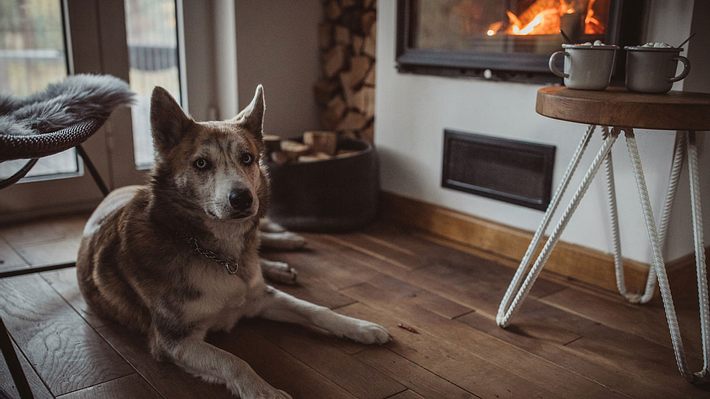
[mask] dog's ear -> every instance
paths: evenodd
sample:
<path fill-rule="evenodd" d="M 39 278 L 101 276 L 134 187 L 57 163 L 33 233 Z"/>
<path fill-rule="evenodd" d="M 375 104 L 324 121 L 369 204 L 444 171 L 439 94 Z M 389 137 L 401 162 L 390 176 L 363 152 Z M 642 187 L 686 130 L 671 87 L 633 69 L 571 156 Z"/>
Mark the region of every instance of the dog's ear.
<path fill-rule="evenodd" d="M 166 90 L 161 87 L 156 86 L 152 92 L 150 113 L 152 133 L 155 147 L 158 152 L 166 152 L 179 143 L 187 129 L 193 120 L 185 114 L 180 106 Z"/>
<path fill-rule="evenodd" d="M 244 108 L 235 118 L 238 124 L 242 126 L 248 130 L 260 140 L 262 139 L 263 129 L 263 124 L 265 105 L 263 90 L 263 86 L 259 84 L 256 89 L 254 97 L 249 105 Z"/>

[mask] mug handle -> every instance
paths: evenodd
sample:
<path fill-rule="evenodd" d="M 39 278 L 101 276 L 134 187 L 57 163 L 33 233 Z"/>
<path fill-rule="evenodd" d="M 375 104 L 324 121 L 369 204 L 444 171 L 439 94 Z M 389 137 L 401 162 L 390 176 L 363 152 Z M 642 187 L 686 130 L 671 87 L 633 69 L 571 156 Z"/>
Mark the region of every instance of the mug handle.
<path fill-rule="evenodd" d="M 677 56 L 672 59 L 677 60 L 683 63 L 684 67 L 683 71 L 678 76 L 671 78 L 668 79 L 669 82 L 676 82 L 686 78 L 690 71 L 690 65 L 689 60 L 685 57 L 681 56 Z"/>
<path fill-rule="evenodd" d="M 556 52 L 551 55 L 548 62 L 548 66 L 551 72 L 555 75 L 562 78 L 568 78 L 570 74 L 566 74 L 561 71 L 556 67 L 555 62 L 558 55 L 562 54 L 566 57 L 571 56 L 563 50 L 561 50 Z"/>

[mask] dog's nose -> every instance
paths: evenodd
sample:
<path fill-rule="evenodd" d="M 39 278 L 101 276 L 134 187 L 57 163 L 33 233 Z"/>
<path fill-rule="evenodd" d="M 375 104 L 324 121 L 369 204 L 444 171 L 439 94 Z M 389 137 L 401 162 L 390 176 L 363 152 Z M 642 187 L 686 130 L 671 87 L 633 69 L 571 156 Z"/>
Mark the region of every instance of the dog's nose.
<path fill-rule="evenodd" d="M 229 193 L 228 197 L 231 207 L 235 210 L 241 211 L 249 209 L 252 206 L 253 200 L 250 190 L 243 188 L 237 188 L 239 189 L 234 189 Z"/>

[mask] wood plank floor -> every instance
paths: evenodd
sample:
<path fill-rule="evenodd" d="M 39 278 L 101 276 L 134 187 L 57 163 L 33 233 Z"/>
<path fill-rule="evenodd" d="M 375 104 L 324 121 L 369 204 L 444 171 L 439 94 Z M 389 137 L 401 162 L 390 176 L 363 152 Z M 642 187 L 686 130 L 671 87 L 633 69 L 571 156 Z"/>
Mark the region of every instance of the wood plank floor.
<path fill-rule="evenodd" d="M 612 294 L 587 289 L 547 274 L 539 281 L 509 329 L 499 329 L 494 322 L 497 305 L 514 271 L 488 255 L 460 251 L 418 233 L 379 223 L 361 232 L 335 235 L 308 234 L 307 251 L 265 253 L 266 258 L 289 262 L 299 270 L 300 286 L 281 288 L 299 297 L 336 309 L 345 314 L 375 321 L 388 327 L 395 341 L 383 346 L 367 346 L 327 337 L 294 326 L 258 320 L 243 320 L 233 332 L 209 335 L 208 341 L 246 360 L 267 381 L 299 398 L 703 398 L 710 398 L 710 390 L 685 383 L 676 369 L 662 309 L 658 301 L 646 306 L 631 306 Z M 36 398 L 229 398 L 225 388 L 200 381 L 168 363 L 153 361 L 143 339 L 93 315 L 78 291 L 74 268 L 0 279 L 0 314 L 7 325 Z M 0 269 L 9 270 L 72 260 L 85 216 L 80 216 L 0 228 Z M 689 295 L 681 295 L 677 305 L 687 349 L 700 353 L 697 313 Z M 5 363 L 0 362 L 0 396 L 17 397 Z M 675 290 L 692 291 L 692 280 L 686 281 Z M 696 354 L 689 360 L 695 368 L 702 363 Z"/>

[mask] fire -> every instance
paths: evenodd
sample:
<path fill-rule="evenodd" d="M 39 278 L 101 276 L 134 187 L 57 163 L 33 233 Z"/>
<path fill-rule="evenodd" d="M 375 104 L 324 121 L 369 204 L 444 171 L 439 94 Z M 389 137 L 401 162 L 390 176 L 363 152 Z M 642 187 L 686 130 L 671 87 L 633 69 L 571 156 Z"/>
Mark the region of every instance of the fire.
<path fill-rule="evenodd" d="M 590 0 L 587 4 L 586 9 L 579 10 L 575 8 L 574 1 L 556 0 L 537 0 L 517 16 L 511 10 L 506 11 L 507 22 L 499 21 L 489 25 L 486 32 L 486 36 L 493 36 L 499 33 L 511 35 L 532 35 L 559 34 L 563 16 L 572 15 L 584 12 L 584 34 L 604 34 L 605 26 L 596 18 L 593 8 L 596 0 Z"/>

